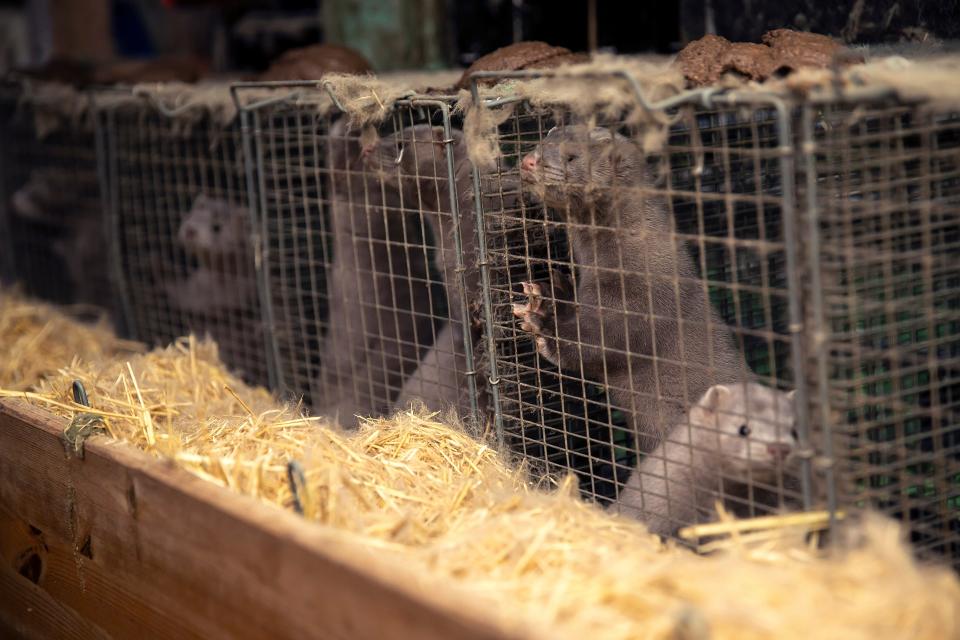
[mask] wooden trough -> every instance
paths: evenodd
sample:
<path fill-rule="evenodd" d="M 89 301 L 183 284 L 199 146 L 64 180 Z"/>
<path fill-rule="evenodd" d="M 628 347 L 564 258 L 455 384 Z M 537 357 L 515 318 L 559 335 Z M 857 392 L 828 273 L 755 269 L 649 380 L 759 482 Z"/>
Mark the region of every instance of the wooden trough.
<path fill-rule="evenodd" d="M 364 570 L 359 559 L 339 556 L 300 517 L 218 487 L 131 448 L 94 438 L 87 442 L 82 460 L 74 455 L 63 436 L 67 421 L 17 399 L 0 402 L 0 637 L 55 638 L 433 638 L 500 639 L 509 637 L 466 607 Z"/>

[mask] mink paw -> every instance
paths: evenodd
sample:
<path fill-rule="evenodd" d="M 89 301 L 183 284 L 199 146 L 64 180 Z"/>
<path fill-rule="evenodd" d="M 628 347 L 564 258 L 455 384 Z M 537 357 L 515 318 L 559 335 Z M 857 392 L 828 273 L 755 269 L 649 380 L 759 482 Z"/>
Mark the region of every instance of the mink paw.
<path fill-rule="evenodd" d="M 542 334 L 544 321 L 547 317 L 547 306 L 543 300 L 541 286 L 535 283 L 523 282 L 522 287 L 528 298 L 526 305 L 517 303 L 513 305 L 513 314 L 522 320 L 520 324 L 521 330 L 533 334 L 535 344 L 540 355 L 552 361 L 554 360 L 548 346 L 548 342 Z"/>

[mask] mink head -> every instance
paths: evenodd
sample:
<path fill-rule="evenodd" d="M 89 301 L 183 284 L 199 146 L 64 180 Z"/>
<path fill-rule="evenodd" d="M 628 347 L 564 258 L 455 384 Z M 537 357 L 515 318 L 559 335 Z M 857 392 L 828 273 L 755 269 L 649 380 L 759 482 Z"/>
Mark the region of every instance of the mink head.
<path fill-rule="evenodd" d="M 383 137 L 364 148 L 362 152 L 364 164 L 368 171 L 376 171 L 386 184 L 403 189 L 416 189 L 418 180 L 422 189 L 428 184 L 436 184 L 436 179 L 445 180 L 448 176 L 447 156 L 445 147 L 447 140 L 443 127 L 421 124 L 407 127 L 390 135 Z M 453 143 L 461 143 L 462 133 L 456 130 L 451 130 Z"/>
<path fill-rule="evenodd" d="M 189 254 L 200 257 L 205 256 L 221 256 L 242 254 L 248 246 L 247 227 L 247 209 L 222 200 L 209 197 L 201 193 L 196 198 L 191 209 L 182 220 L 178 233 L 178 241 Z"/>
<path fill-rule="evenodd" d="M 29 179 L 12 197 L 12 209 L 20 217 L 42 223 L 57 224 L 68 224 L 70 216 L 76 209 L 76 201 L 79 195 L 74 175 L 62 170 L 54 169 L 39 169 L 31 172 Z"/>
<path fill-rule="evenodd" d="M 708 455 L 717 452 L 721 469 L 732 478 L 771 478 L 783 467 L 784 460 L 793 452 L 796 445 L 794 392 L 787 393 L 754 383 L 711 386 L 689 414 L 691 437 L 695 447 Z"/>
<path fill-rule="evenodd" d="M 580 125 L 553 128 L 543 139 L 536 149 L 523 157 L 520 167 L 522 180 L 530 186 L 535 196 L 547 206 L 576 215 L 593 206 L 609 201 L 617 191 L 642 186 L 645 178 L 643 154 L 637 146 L 627 138 L 603 128 Z"/>

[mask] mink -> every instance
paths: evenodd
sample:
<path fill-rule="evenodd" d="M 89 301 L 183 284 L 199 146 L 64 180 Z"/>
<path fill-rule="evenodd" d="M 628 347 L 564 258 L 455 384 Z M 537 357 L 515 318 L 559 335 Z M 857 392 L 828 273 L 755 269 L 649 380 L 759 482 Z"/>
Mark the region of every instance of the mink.
<path fill-rule="evenodd" d="M 711 386 L 695 406 L 675 424 L 661 444 L 641 461 L 610 509 L 644 522 L 652 533 L 671 536 L 680 526 L 694 524 L 713 513 L 717 499 L 737 515 L 752 515 L 750 507 L 760 505 L 771 510 L 779 507 L 776 488 L 789 482 L 796 471 L 787 463 L 797 444 L 795 427 L 794 392 L 787 393 L 753 382 Z"/>
<path fill-rule="evenodd" d="M 385 414 L 391 407 L 405 379 L 415 371 L 425 350 L 431 346 L 436 328 L 432 315 L 432 301 L 428 286 L 429 268 L 425 255 L 422 229 L 397 187 L 367 167 L 359 137 L 348 131 L 345 119 L 340 119 L 330 128 L 327 153 L 331 196 L 332 257 L 327 286 L 329 305 L 328 325 L 320 356 L 320 372 L 312 393 L 316 411 L 336 419 L 347 429 L 356 425 L 357 416 Z"/>
<path fill-rule="evenodd" d="M 527 301 L 514 305 L 514 314 L 521 319 L 521 329 L 533 334 L 539 354 L 567 372 L 605 384 L 611 404 L 630 415 L 640 451 L 650 451 L 656 447 L 668 427 L 716 381 L 734 382 L 745 379 L 746 365 L 734 343 L 731 331 L 711 306 L 688 251 L 672 236 L 670 215 L 663 200 L 652 192 L 653 175 L 640 148 L 628 138 L 604 129 L 575 125 L 552 129 L 535 149 L 521 161 L 521 177 L 539 200 L 565 221 L 575 269 L 572 282 L 557 270 L 551 275 L 552 291 L 538 283 L 523 283 Z"/>

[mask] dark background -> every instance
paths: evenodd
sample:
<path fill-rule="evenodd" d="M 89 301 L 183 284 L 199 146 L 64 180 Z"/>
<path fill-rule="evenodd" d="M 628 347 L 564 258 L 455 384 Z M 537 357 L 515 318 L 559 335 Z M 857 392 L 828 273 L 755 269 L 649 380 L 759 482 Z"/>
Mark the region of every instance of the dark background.
<path fill-rule="evenodd" d="M 111 40 L 112 57 L 146 57 L 174 53 L 188 53 L 211 59 L 216 71 L 259 70 L 286 48 L 322 41 L 339 42 L 352 46 L 371 58 L 376 68 L 435 68 L 467 65 L 478 56 L 518 39 L 543 41 L 581 51 L 589 49 L 588 0 L 43 0 L 0 0 L 0 21 L 18 12 L 29 17 L 30 63 L 49 57 L 64 34 L 53 35 L 53 46 L 42 38 L 44 12 L 62 12 L 68 4 L 75 15 L 109 15 L 109 26 L 101 40 Z M 829 34 L 848 42 L 869 43 L 960 37 L 960 0 L 634 0 L 594 0 L 597 48 L 622 53 L 675 53 L 686 43 L 712 31 L 733 40 L 756 41 L 769 29 L 787 27 Z M 67 19 L 67 23 L 95 38 L 96 24 L 75 24 L 83 20 Z M 70 47 L 79 38 L 72 34 Z"/>

